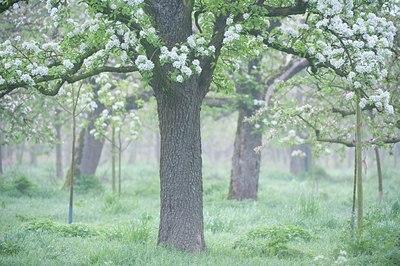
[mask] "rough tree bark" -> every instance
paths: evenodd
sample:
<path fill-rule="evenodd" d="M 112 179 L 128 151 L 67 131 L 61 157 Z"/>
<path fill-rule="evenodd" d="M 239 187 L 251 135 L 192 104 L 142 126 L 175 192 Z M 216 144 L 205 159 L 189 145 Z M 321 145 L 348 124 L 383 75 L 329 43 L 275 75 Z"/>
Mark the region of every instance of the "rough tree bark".
<path fill-rule="evenodd" d="M 202 98 L 194 96 L 172 95 L 157 95 L 158 110 L 161 139 L 160 166 L 160 198 L 161 202 L 160 221 L 158 244 L 166 244 L 174 247 L 180 250 L 187 250 L 197 252 L 205 249 L 203 217 L 202 178 L 201 138 L 200 133 L 200 109 Z M 197 88 L 185 88 L 189 90 L 194 90 Z"/>
<path fill-rule="evenodd" d="M 200 119 L 200 107 L 203 99 L 209 87 L 215 66 L 211 65 L 213 58 L 205 61 L 200 77 L 192 76 L 181 84 L 169 82 L 167 76 L 172 66 L 166 65 L 162 67 L 156 64 L 153 78 L 151 84 L 156 98 L 159 121 L 160 137 L 160 222 L 158 237 L 158 244 L 170 246 L 180 250 L 195 252 L 202 252 L 205 248 L 203 214 L 202 161 L 201 154 Z M 170 49 L 178 43 L 184 42 L 192 33 L 192 13 L 194 1 L 168 0 L 161 1 L 150 1 L 147 12 L 151 13 L 155 20 L 156 26 L 166 46 Z M 214 32 L 218 32 L 212 43 L 217 49 L 215 57 L 219 57 L 219 50 L 222 45 L 223 34 L 226 23 L 226 16 L 222 21 L 217 16 Z M 149 57 L 159 49 L 147 51 Z"/>

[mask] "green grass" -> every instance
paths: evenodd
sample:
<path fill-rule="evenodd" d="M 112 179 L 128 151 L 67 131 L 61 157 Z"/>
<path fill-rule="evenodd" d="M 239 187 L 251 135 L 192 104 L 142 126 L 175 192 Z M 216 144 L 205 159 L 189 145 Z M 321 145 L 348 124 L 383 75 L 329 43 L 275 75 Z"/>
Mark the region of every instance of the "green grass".
<path fill-rule="evenodd" d="M 263 170 L 260 179 L 258 201 L 226 201 L 229 181 L 229 167 L 223 166 L 210 168 L 206 162 L 204 172 L 204 215 L 207 252 L 195 255 L 156 246 L 159 217 L 159 187 L 157 166 L 147 164 L 125 165 L 123 173 L 123 192 L 120 197 L 112 195 L 107 164 L 99 168 L 102 186 L 86 193 L 76 193 L 74 211 L 74 225 L 67 225 L 68 192 L 59 190 L 63 181 L 54 179 L 47 173 L 49 167 L 9 169 L 0 179 L 0 265 L 330 265 L 341 262 L 345 265 L 400 265 L 400 173 L 392 169 L 385 170 L 384 188 L 385 192 L 385 203 L 381 207 L 377 202 L 377 183 L 372 172 L 365 179 L 365 198 L 366 224 L 364 232 L 352 236 L 349 232 L 349 221 L 351 213 L 352 169 L 328 171 L 329 178 L 322 178 L 318 185 L 318 192 L 315 192 L 313 182 L 306 177 L 297 178 L 281 170 Z"/>

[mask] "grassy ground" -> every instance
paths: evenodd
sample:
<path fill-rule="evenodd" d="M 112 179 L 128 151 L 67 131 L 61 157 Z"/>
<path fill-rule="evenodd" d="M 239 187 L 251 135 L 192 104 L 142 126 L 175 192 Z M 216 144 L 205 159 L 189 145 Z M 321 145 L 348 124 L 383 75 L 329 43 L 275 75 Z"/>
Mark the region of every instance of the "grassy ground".
<path fill-rule="evenodd" d="M 106 165 L 97 171 L 103 176 L 101 184 L 103 188 L 76 194 L 74 210 L 74 226 L 67 226 L 68 192 L 58 190 L 62 182 L 50 178 L 49 167 L 9 169 L 2 177 L 0 203 L 0 265 L 332 265 L 336 263 L 346 265 L 400 265 L 400 172 L 386 169 L 384 178 L 385 202 L 381 207 L 377 202 L 377 182 L 372 171 L 365 179 L 365 198 L 366 226 L 362 234 L 349 235 L 351 208 L 352 182 L 352 171 L 335 170 L 320 178 L 317 192 L 315 192 L 313 182 L 306 177 L 296 178 L 285 172 L 263 169 L 259 187 L 258 202 L 246 201 L 239 202 L 226 200 L 229 178 L 229 167 L 208 167 L 205 162 L 204 177 L 204 199 L 205 233 L 207 252 L 194 255 L 156 246 L 159 208 L 159 190 L 157 166 L 149 164 L 131 165 L 124 168 L 123 194 L 119 197 L 111 194 Z M 81 190 L 91 183 L 87 180 L 80 183 Z M 21 176 L 27 177 L 28 182 Z M 28 186 L 32 181 L 33 187 Z"/>

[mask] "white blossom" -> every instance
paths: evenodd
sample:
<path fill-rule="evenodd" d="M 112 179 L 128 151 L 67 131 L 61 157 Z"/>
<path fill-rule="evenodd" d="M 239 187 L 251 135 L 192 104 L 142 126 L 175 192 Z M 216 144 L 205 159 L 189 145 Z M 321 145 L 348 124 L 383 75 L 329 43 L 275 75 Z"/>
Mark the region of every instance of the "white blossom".
<path fill-rule="evenodd" d="M 306 153 L 302 152 L 304 151 L 298 150 L 293 150 L 291 154 L 292 157 L 298 157 L 302 158 L 306 157 Z"/>
<path fill-rule="evenodd" d="M 229 26 L 227 30 L 224 34 L 224 38 L 223 43 L 228 44 L 234 41 L 234 40 L 238 40 L 240 39 L 240 35 L 239 34 L 242 29 L 242 26 L 239 24 L 237 24 L 233 26 Z"/>
<path fill-rule="evenodd" d="M 142 55 L 139 55 L 135 61 L 135 63 L 140 71 L 149 71 L 153 69 L 154 67 L 154 63 L 150 60 L 148 60 L 146 56 Z"/>
<path fill-rule="evenodd" d="M 68 59 L 64 60 L 63 61 L 63 65 L 65 68 L 70 70 L 70 69 L 74 68 L 74 64 Z"/>
<path fill-rule="evenodd" d="M 354 92 L 349 92 L 345 95 L 345 99 L 348 101 L 352 99 L 353 99 L 353 98 L 355 94 Z"/>
<path fill-rule="evenodd" d="M 360 108 L 364 108 L 366 106 L 367 102 L 367 100 L 365 98 L 361 98 L 360 103 L 359 104 Z"/>
<path fill-rule="evenodd" d="M 35 83 L 31 76 L 28 74 L 24 74 L 21 76 L 21 80 L 29 84 L 33 84 Z"/>
<path fill-rule="evenodd" d="M 49 69 L 45 66 L 39 66 L 37 67 L 31 71 L 31 74 L 34 75 L 44 76 L 48 75 L 48 73 Z"/>
<path fill-rule="evenodd" d="M 184 82 L 182 81 L 184 80 L 182 75 L 178 75 L 176 78 L 176 81 L 180 83 Z"/>
<path fill-rule="evenodd" d="M 126 52 L 127 51 L 123 51 L 121 55 L 121 59 L 123 63 L 127 63 L 126 62 L 128 58 L 128 56 Z"/>
<path fill-rule="evenodd" d="M 181 69 L 182 73 L 189 77 L 192 75 L 192 71 L 189 67 L 185 66 L 184 65 Z"/>

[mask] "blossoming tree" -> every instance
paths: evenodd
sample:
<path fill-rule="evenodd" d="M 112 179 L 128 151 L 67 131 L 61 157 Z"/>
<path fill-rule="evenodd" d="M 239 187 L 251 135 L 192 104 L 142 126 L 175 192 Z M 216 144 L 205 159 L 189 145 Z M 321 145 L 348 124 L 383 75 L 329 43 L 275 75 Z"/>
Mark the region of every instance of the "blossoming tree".
<path fill-rule="evenodd" d="M 224 68 L 224 54 L 233 58 L 239 53 L 247 53 L 252 44 L 262 45 L 309 59 L 313 72 L 332 71 L 338 75 L 348 77 L 359 99 L 365 93 L 375 93 L 363 90 L 385 74 L 384 65 L 394 38 L 395 29 L 392 23 L 374 13 L 377 4 L 370 4 L 365 1 L 337 0 L 308 1 L 300 0 L 255 0 L 228 1 L 206 0 L 202 1 L 188 0 L 101 0 L 66 1 L 48 0 L 46 4 L 50 19 L 47 27 L 58 30 L 56 35 L 45 35 L 40 39 L 22 40 L 19 36 L 11 37 L 0 45 L 0 98 L 18 88 L 36 89 L 47 95 L 55 95 L 65 83 L 73 83 L 103 72 L 114 72 L 123 73 L 139 71 L 144 79 L 148 80 L 156 97 L 161 139 L 160 168 L 160 194 L 161 204 L 158 243 L 193 252 L 205 250 L 203 218 L 201 141 L 200 134 L 200 112 L 202 100 L 209 90 L 214 76 L 218 76 Z M 289 19 L 294 15 L 303 16 L 305 22 L 294 31 L 284 31 L 280 29 L 268 31 L 270 17 Z M 392 7 L 390 2 L 384 6 L 390 11 Z"/>
<path fill-rule="evenodd" d="M 99 102 L 104 105 L 104 109 L 99 116 L 95 120 L 93 124 L 94 126 L 89 133 L 93 135 L 96 139 L 104 139 L 110 142 L 111 146 L 112 168 L 112 187 L 114 194 L 116 191 L 116 184 L 117 180 L 116 171 L 116 154 L 118 151 L 118 194 L 121 194 L 121 167 L 122 153 L 129 145 L 133 140 L 137 139 L 141 123 L 139 118 L 133 110 L 127 110 L 125 101 L 128 97 L 127 87 L 117 83 L 117 81 L 111 79 L 105 75 L 100 75 L 100 77 L 95 81 L 102 86 L 98 92 Z M 124 131 L 126 137 L 123 144 L 122 133 Z M 111 137 L 108 131 L 108 126 L 111 125 Z M 113 83 L 115 88 L 112 89 L 113 85 Z"/>

